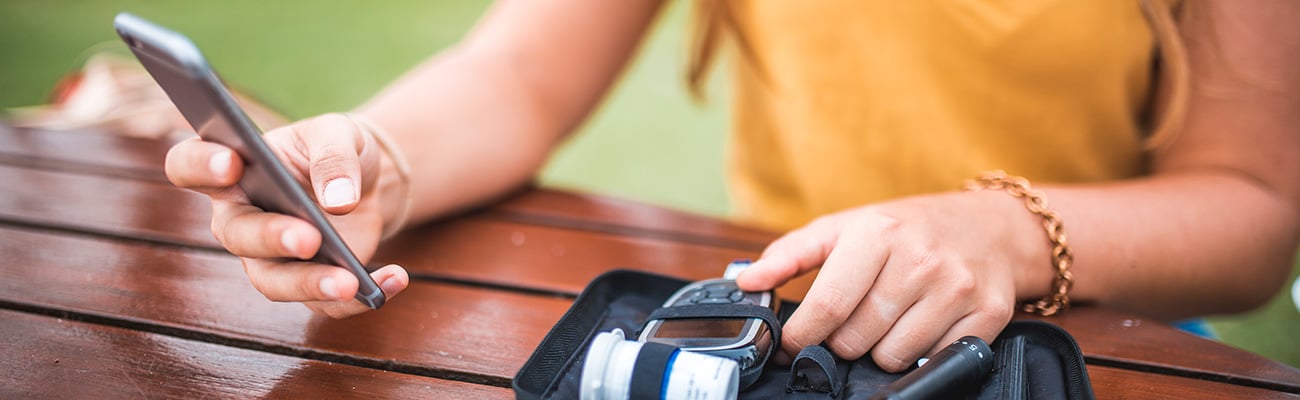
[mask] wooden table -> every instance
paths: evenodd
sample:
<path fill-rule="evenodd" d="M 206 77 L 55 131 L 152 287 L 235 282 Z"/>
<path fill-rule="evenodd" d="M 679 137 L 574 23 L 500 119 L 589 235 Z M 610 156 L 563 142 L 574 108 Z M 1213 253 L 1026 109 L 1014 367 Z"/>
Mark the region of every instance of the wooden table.
<path fill-rule="evenodd" d="M 730 259 L 754 257 L 775 235 L 704 218 L 621 200 L 542 189 L 528 190 L 488 208 L 410 230 L 382 247 L 376 261 L 401 263 L 412 273 L 412 286 L 380 311 L 342 321 L 316 316 L 300 305 L 268 302 L 250 286 L 237 259 L 221 250 L 208 230 L 210 208 L 205 197 L 169 186 L 160 170 L 168 143 L 93 132 L 20 130 L 0 125 L 0 340 L 0 398 L 418 398 L 463 399 L 512 398 L 509 381 L 589 279 L 613 268 L 639 269 L 694 279 L 715 276 Z M 1085 353 L 1095 390 L 1099 398 L 1300 398 L 1300 370 L 1218 343 L 1187 335 L 1160 323 L 1103 309 L 1077 308 L 1060 317 L 1046 318 L 1075 334 Z"/>

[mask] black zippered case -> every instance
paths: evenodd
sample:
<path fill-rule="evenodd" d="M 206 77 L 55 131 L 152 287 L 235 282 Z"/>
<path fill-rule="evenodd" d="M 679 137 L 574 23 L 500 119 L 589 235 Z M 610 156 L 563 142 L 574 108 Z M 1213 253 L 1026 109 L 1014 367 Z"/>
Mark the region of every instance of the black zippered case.
<path fill-rule="evenodd" d="M 577 399 L 584 352 L 596 333 L 618 328 L 628 332 L 638 331 L 650 313 L 661 306 L 675 291 L 691 282 L 680 279 L 636 271 L 618 270 L 602 274 L 589 284 L 543 340 L 512 381 L 517 399 Z M 995 367 L 989 379 L 975 392 L 955 395 L 951 398 L 985 399 L 1058 399 L 1081 400 L 1094 398 L 1082 355 L 1077 344 L 1069 334 L 1057 326 L 1037 321 L 1013 321 L 991 345 L 995 355 Z M 836 360 L 836 376 L 831 378 L 842 382 L 840 393 L 833 399 L 866 399 L 903 375 L 883 372 L 867 357 L 856 360 Z M 788 366 L 768 365 L 759 381 L 739 394 L 740 399 L 832 399 L 828 392 L 787 390 L 791 372 Z M 780 317 L 783 321 L 798 305 L 794 303 L 782 303 Z"/>

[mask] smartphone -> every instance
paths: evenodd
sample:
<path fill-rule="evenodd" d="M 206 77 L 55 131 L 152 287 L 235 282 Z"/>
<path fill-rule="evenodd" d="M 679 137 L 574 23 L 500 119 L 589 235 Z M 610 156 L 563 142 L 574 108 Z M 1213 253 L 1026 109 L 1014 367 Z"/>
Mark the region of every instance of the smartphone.
<path fill-rule="evenodd" d="M 341 267 L 350 271 L 360 281 L 356 299 L 373 309 L 381 307 L 385 300 L 384 294 L 327 219 L 323 210 L 318 207 L 304 187 L 297 182 L 261 137 L 261 130 L 249 119 L 195 45 L 183 35 L 128 13 L 119 13 L 114 20 L 115 29 L 134 54 L 161 87 L 201 138 L 233 149 L 244 161 L 244 175 L 237 184 L 248 196 L 252 204 L 266 211 L 290 215 L 308 221 L 320 232 L 322 239 L 321 248 L 311 261 Z"/>
<path fill-rule="evenodd" d="M 736 360 L 741 371 L 739 386 L 743 389 L 756 381 L 775 347 L 769 327 L 759 318 L 736 319 L 732 318 L 653 320 L 646 323 L 637 339 L 641 342 L 656 342 L 678 347 L 685 350 Z M 711 279 L 694 282 L 678 290 L 664 303 L 662 307 L 682 307 L 707 304 L 747 304 L 775 309 L 776 303 L 772 291 L 746 292 L 740 290 L 733 279 Z"/>

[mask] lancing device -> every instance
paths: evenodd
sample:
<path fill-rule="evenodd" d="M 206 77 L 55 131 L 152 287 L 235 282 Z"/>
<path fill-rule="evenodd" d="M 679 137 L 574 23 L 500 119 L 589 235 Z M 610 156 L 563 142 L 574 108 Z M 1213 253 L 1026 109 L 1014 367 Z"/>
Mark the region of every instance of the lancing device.
<path fill-rule="evenodd" d="M 994 366 L 993 353 L 988 345 L 982 339 L 972 336 L 965 336 L 941 350 L 920 367 L 905 375 L 870 398 L 874 400 L 910 400 L 955 398 L 954 395 L 971 390 L 984 382 L 992 372 Z"/>

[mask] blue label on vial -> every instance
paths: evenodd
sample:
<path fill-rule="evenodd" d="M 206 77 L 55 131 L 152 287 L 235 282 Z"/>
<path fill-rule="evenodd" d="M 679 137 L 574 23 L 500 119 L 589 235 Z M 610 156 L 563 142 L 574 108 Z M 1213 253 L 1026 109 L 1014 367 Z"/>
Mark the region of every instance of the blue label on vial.
<path fill-rule="evenodd" d="M 667 400 L 667 396 L 669 384 L 670 371 L 672 371 L 676 360 L 681 351 L 680 348 L 679 350 L 675 350 L 669 358 L 662 378 L 661 389 L 661 400 Z"/>

